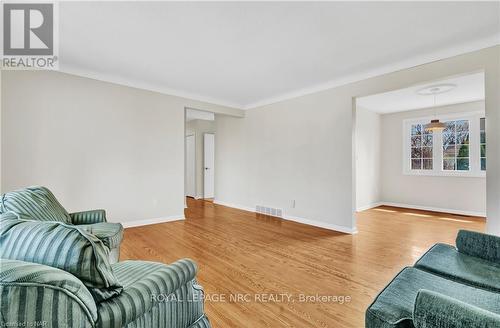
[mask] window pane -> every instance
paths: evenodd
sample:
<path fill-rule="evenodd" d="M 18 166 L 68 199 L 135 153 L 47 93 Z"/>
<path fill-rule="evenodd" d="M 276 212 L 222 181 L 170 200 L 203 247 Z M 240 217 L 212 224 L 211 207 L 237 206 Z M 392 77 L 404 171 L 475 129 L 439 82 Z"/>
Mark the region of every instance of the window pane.
<path fill-rule="evenodd" d="M 465 170 L 469 170 L 469 159 L 467 158 L 458 158 L 457 161 L 457 170 L 463 171 Z"/>
<path fill-rule="evenodd" d="M 467 120 L 458 120 L 460 121 L 456 121 L 456 132 L 457 134 L 464 133 L 464 132 L 468 133 L 469 129 L 469 124 Z"/>
<path fill-rule="evenodd" d="M 481 131 L 485 131 L 485 118 L 481 118 L 480 121 L 480 129 Z"/>
<path fill-rule="evenodd" d="M 422 145 L 423 146 L 432 146 L 433 144 L 433 138 L 432 134 L 428 135 L 427 134 L 423 136 Z"/>
<path fill-rule="evenodd" d="M 433 168 L 433 160 L 431 159 L 423 159 L 423 169 L 426 170 L 432 170 Z"/>
<path fill-rule="evenodd" d="M 481 158 L 481 170 L 484 170 L 482 171 L 486 170 L 486 158 Z"/>
<path fill-rule="evenodd" d="M 443 133 L 450 134 L 455 134 L 455 122 L 453 121 L 449 122 L 445 122 L 445 130 L 444 128 Z"/>
<path fill-rule="evenodd" d="M 455 134 L 451 132 L 443 132 L 443 145 L 454 145 L 455 143 Z"/>
<path fill-rule="evenodd" d="M 481 131 L 480 134 L 480 141 L 481 143 L 485 143 L 486 141 L 486 135 L 485 131 Z"/>
<path fill-rule="evenodd" d="M 461 134 L 457 134 L 456 143 L 459 144 L 469 144 L 469 133 L 459 133 Z"/>
<path fill-rule="evenodd" d="M 420 147 L 421 145 L 421 136 L 415 136 L 411 137 L 411 147 Z"/>
<path fill-rule="evenodd" d="M 457 145 L 456 148 L 456 156 L 459 157 L 469 157 L 469 146 L 467 145 Z"/>
<path fill-rule="evenodd" d="M 446 170 L 455 170 L 455 159 L 444 159 L 443 162 L 443 169 Z"/>
<path fill-rule="evenodd" d="M 455 146 L 453 145 L 449 146 L 444 146 L 443 149 L 443 157 L 446 158 L 454 158 L 455 156 Z"/>
<path fill-rule="evenodd" d="M 422 156 L 423 158 L 427 158 L 432 159 L 433 155 L 433 148 L 431 147 L 422 147 Z"/>
<path fill-rule="evenodd" d="M 480 157 L 486 157 L 486 146 L 487 145 L 484 144 L 480 145 Z"/>
<path fill-rule="evenodd" d="M 422 153 L 421 148 L 412 148 L 411 151 L 411 158 L 422 158 Z"/>
<path fill-rule="evenodd" d="M 422 125 L 420 124 L 415 124 L 417 125 L 412 125 L 411 131 L 411 135 L 421 135 L 422 133 Z"/>
<path fill-rule="evenodd" d="M 422 167 L 422 162 L 419 158 L 418 160 L 413 159 L 415 160 L 411 160 L 411 169 L 414 170 L 420 170 Z"/>

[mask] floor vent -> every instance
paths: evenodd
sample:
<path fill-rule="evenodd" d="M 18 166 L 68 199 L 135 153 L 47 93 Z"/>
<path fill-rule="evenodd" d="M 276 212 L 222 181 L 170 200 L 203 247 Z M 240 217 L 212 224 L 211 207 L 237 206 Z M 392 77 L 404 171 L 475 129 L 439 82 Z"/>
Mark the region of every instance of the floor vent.
<path fill-rule="evenodd" d="M 271 216 L 279 217 L 283 217 L 283 210 L 278 208 L 274 208 L 257 205 L 256 207 L 256 211 L 257 213 Z"/>

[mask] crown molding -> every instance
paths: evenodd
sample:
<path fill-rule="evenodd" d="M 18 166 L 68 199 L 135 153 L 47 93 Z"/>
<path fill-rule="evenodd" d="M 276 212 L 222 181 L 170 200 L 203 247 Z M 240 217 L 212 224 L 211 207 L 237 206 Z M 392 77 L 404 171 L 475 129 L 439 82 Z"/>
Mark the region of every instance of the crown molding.
<path fill-rule="evenodd" d="M 61 64 L 59 71 L 65 73 L 97 80 L 131 87 L 139 89 L 151 91 L 163 94 L 218 105 L 235 109 L 250 110 L 258 108 L 275 103 L 292 99 L 331 89 L 353 83 L 417 66 L 453 57 L 467 53 L 491 47 L 500 45 L 500 32 L 498 35 L 470 42 L 457 46 L 445 49 L 429 54 L 419 56 L 375 69 L 334 79 L 327 82 L 285 93 L 256 102 L 248 104 L 240 104 L 229 101 L 191 93 L 185 91 L 169 88 L 160 84 L 156 84 L 136 79 L 125 78 L 117 75 L 98 72 L 71 65 Z"/>
<path fill-rule="evenodd" d="M 166 87 L 160 84 L 151 83 L 137 79 L 126 78 L 116 75 L 103 73 L 67 64 L 60 64 L 59 72 L 92 79 L 96 80 L 130 87 L 143 90 L 151 91 L 166 95 L 173 96 L 206 103 L 227 107 L 234 109 L 244 109 L 243 105 L 219 99 L 196 94 L 191 93 Z"/>
<path fill-rule="evenodd" d="M 356 74 L 349 75 L 344 77 L 332 80 L 325 83 L 319 84 L 309 87 L 286 93 L 244 106 L 243 110 L 251 110 L 279 102 L 288 100 L 342 86 L 383 75 L 445 59 L 476 51 L 500 45 L 500 33 L 497 35 L 467 43 L 425 55 L 419 56 L 375 69 Z"/>

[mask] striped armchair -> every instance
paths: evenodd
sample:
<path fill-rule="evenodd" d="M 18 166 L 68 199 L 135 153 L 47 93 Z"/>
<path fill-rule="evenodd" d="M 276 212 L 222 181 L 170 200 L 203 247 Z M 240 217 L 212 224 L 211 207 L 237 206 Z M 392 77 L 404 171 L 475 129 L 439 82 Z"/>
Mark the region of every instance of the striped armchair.
<path fill-rule="evenodd" d="M 0 327 L 62 327 L 81 328 L 85 327 L 106 328 L 209 328 L 210 324 L 203 310 L 203 288 L 196 283 L 197 266 L 191 259 L 184 259 L 168 264 L 140 261 L 126 261 L 110 264 L 106 252 L 106 248 L 101 240 L 74 225 L 51 221 L 44 222 L 20 219 L 12 213 L 0 214 Z"/>
<path fill-rule="evenodd" d="M 48 188 L 39 186 L 34 186 L 3 194 L 0 201 L 0 214 L 8 212 L 14 213 L 21 219 L 43 221 L 56 221 L 76 225 L 94 235 L 103 241 L 104 245 L 108 247 L 109 251 L 109 258 L 111 263 L 116 263 L 119 258 L 120 246 L 123 236 L 123 228 L 121 224 L 117 223 L 110 223 L 106 221 L 106 214 L 104 210 L 94 210 L 72 213 L 68 213 Z"/>

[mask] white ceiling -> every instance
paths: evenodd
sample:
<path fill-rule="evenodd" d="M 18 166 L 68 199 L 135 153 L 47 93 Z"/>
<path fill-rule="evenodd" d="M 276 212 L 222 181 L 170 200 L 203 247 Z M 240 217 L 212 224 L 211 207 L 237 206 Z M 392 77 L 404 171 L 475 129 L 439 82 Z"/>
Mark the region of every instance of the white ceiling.
<path fill-rule="evenodd" d="M 93 2 L 60 2 L 60 67 L 62 71 L 162 92 L 242 108 L 249 108 L 315 91 L 500 43 L 500 2 L 237 2 Z"/>
<path fill-rule="evenodd" d="M 212 112 L 203 111 L 194 109 L 186 109 L 186 121 L 190 121 L 198 119 L 205 120 L 214 121 L 215 119 L 215 114 Z"/>
<path fill-rule="evenodd" d="M 444 79 L 393 91 L 360 98 L 356 98 L 356 104 L 361 108 L 384 114 L 440 106 L 469 102 L 473 101 L 484 100 L 485 96 L 484 85 L 484 73 L 476 73 L 472 74 Z M 433 95 L 419 95 L 417 91 L 424 88 L 441 84 L 453 84 L 457 86 L 450 91 L 435 96 L 435 104 Z"/>

